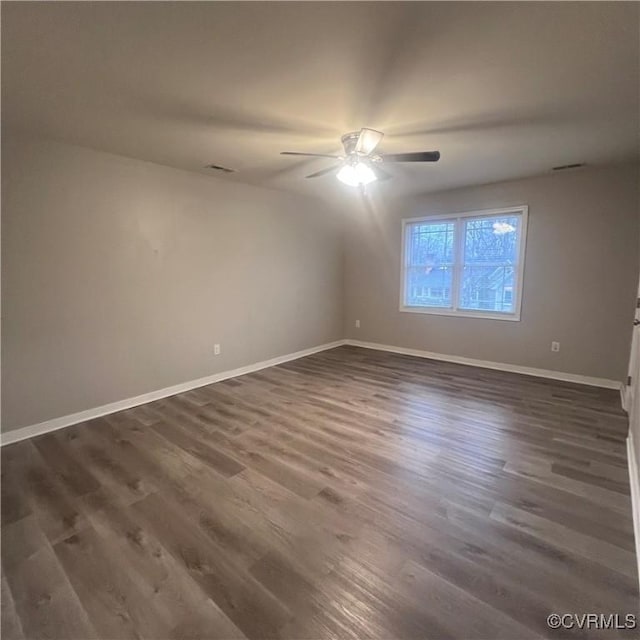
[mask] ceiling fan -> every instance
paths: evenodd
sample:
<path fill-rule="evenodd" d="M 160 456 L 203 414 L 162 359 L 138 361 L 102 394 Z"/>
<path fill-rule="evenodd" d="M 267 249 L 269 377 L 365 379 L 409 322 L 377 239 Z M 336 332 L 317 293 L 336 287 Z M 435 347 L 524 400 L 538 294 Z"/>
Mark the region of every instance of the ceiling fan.
<path fill-rule="evenodd" d="M 351 186 L 362 186 L 376 180 L 384 180 L 393 177 L 381 168 L 380 164 L 392 162 L 437 162 L 440 158 L 440 151 L 433 151 L 387 154 L 379 154 L 374 152 L 385 134 L 369 128 L 363 128 L 359 131 L 350 132 L 342 136 L 341 140 L 345 151 L 345 155 L 322 154 L 284 151 L 280 155 L 287 155 L 334 158 L 340 160 L 340 164 L 321 170 L 306 176 L 306 178 L 315 178 L 336 172 L 336 177 L 343 182 Z"/>

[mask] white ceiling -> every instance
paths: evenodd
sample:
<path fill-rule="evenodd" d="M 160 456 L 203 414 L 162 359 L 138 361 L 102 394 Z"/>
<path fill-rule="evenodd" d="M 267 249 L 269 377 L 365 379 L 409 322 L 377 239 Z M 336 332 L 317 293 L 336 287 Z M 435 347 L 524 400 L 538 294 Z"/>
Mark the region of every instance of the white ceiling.
<path fill-rule="evenodd" d="M 340 134 L 364 126 L 384 130 L 383 151 L 441 150 L 440 163 L 390 166 L 395 179 L 376 188 L 412 193 L 540 174 L 567 163 L 605 164 L 637 159 L 639 143 L 639 3 L 343 2 L 283 3 L 99 2 L 2 3 L 2 7 L 2 119 L 4 128 L 21 128 L 90 147 L 194 171 L 211 162 L 238 169 L 238 173 L 218 178 L 318 194 L 347 189 L 331 176 L 306 181 L 303 176 L 327 166 L 332 160 L 302 160 L 278 155 L 281 150 L 340 152 Z"/>

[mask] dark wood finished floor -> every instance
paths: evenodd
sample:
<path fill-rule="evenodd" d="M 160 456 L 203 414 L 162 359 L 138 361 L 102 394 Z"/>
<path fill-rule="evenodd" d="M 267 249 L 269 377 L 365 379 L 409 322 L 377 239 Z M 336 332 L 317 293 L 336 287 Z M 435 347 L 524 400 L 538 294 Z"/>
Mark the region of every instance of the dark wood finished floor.
<path fill-rule="evenodd" d="M 616 392 L 343 346 L 342 347 L 2 448 L 2 637 L 82 639 L 169 638 L 476 638 L 516 640 L 546 637 L 637 637 L 637 631 L 549 631 L 545 620 L 550 613 L 638 613 L 638 592 L 625 449 L 626 421 Z"/>

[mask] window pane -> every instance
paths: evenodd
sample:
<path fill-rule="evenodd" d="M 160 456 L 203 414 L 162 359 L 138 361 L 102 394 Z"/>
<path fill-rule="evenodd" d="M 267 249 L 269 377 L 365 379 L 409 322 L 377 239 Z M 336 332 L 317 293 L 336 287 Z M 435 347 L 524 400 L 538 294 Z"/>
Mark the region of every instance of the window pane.
<path fill-rule="evenodd" d="M 459 291 L 459 309 L 507 313 L 513 313 L 515 309 L 515 276 L 518 259 L 519 240 L 521 217 L 516 215 L 464 220 L 464 239 L 463 262 Z"/>
<path fill-rule="evenodd" d="M 502 217 L 492 217 L 481 219 L 473 219 L 465 222 L 464 255 L 464 264 L 467 265 L 491 263 L 508 265 L 517 263 L 517 257 L 519 237 L 520 216 L 506 216 Z"/>
<path fill-rule="evenodd" d="M 454 223 L 438 222 L 440 223 L 417 223 L 409 225 L 407 236 L 407 266 L 429 266 L 433 267 L 443 264 L 451 263 L 453 259 L 453 245 Z"/>
<path fill-rule="evenodd" d="M 465 266 L 462 271 L 460 291 L 460 309 L 483 310 L 497 312 L 512 313 L 514 309 L 514 268 L 509 266 Z"/>
<path fill-rule="evenodd" d="M 434 267 L 409 267 L 406 272 L 405 289 L 405 306 L 451 308 L 452 268 L 447 266 Z"/>

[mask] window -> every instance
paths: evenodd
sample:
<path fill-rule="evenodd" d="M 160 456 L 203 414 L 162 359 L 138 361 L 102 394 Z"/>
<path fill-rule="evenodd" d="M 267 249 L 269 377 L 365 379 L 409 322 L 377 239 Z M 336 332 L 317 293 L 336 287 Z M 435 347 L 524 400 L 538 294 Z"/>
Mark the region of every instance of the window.
<path fill-rule="evenodd" d="M 403 220 L 403 261 L 400 311 L 515 320 L 520 320 L 521 295 L 527 222 L 527 206 L 506 209 L 465 213 L 437 217 Z"/>

